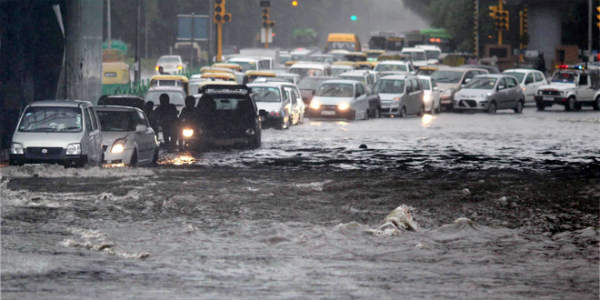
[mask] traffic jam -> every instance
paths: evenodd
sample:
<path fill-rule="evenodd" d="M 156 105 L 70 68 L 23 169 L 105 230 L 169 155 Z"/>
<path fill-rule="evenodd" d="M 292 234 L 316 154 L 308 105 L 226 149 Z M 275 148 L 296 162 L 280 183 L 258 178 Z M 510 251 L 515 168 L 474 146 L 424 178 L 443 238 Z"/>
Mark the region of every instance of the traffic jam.
<path fill-rule="evenodd" d="M 0 217 L 1 226 L 0 293 L 2 299 L 565 299 L 599 299 L 600 283 L 600 54 L 600 26 L 587 17 L 600 12 L 590 1 L 476 0 L 321 0 L 249 1 L 219 0 L 89 1 L 82 0 L 6 1 L 0 1 Z"/>

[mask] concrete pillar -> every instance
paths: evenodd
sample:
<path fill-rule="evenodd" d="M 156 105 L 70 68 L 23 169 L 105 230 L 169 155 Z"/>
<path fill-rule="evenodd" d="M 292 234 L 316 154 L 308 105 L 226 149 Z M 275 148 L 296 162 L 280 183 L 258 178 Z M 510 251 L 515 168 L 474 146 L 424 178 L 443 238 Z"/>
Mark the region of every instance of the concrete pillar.
<path fill-rule="evenodd" d="M 96 103 L 101 93 L 102 51 L 102 45 L 104 1 L 90 0 L 72 0 L 66 2 L 67 9 L 65 22 L 66 30 L 66 54 L 65 65 L 63 70 L 66 80 L 66 98 L 71 99 L 87 100 Z"/>
<path fill-rule="evenodd" d="M 562 14 L 559 6 L 540 3 L 534 5 L 530 3 L 529 12 L 529 34 L 530 40 L 528 46 L 528 50 L 538 50 L 543 52 L 546 63 L 546 68 L 550 67 L 555 58 L 555 49 L 561 45 L 562 30 L 561 25 Z"/>

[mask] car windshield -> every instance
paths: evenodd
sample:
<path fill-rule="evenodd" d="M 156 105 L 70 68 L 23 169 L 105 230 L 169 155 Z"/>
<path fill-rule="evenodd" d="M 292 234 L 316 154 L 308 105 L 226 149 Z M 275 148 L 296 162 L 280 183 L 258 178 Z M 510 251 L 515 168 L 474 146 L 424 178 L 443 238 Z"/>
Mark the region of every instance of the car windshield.
<path fill-rule="evenodd" d="M 408 72 L 408 68 L 406 64 L 379 64 L 375 67 L 374 71 L 381 72 L 389 71 L 393 71 Z"/>
<path fill-rule="evenodd" d="M 425 54 L 428 60 L 429 59 L 439 59 L 441 52 L 440 52 L 436 50 L 425 50 Z"/>
<path fill-rule="evenodd" d="M 340 76 L 340 78 L 344 79 L 357 81 L 360 82 L 366 83 L 365 78 L 363 76 L 353 75 L 342 75 L 344 76 Z"/>
<path fill-rule="evenodd" d="M 335 50 L 339 49 L 353 51 L 355 50 L 355 44 L 352 42 L 330 42 L 328 46 L 329 50 Z"/>
<path fill-rule="evenodd" d="M 234 112 L 238 111 L 242 112 L 251 111 L 251 102 L 246 99 L 241 98 L 229 97 L 216 96 L 212 101 L 214 102 L 214 107 L 217 112 L 221 111 L 222 112 Z"/>
<path fill-rule="evenodd" d="M 325 83 L 318 88 L 316 95 L 326 97 L 353 97 L 353 87 L 351 84 L 335 83 Z"/>
<path fill-rule="evenodd" d="M 19 131 L 30 132 L 78 132 L 82 130 L 82 116 L 81 109 L 76 107 L 29 107 L 24 113 L 19 126 Z"/>
<path fill-rule="evenodd" d="M 253 99 L 257 102 L 281 102 L 281 96 L 279 88 L 273 87 L 252 87 Z"/>
<path fill-rule="evenodd" d="M 429 80 L 425 79 L 419 79 L 420 84 L 423 90 L 431 90 L 431 88 Z"/>
<path fill-rule="evenodd" d="M 326 78 L 310 77 L 306 77 L 301 80 L 298 84 L 299 89 L 312 90 L 316 90 L 317 88 L 322 82 L 332 78 Z"/>
<path fill-rule="evenodd" d="M 96 110 L 101 124 L 102 131 L 113 132 L 124 132 L 135 131 L 137 124 L 141 124 L 141 119 L 139 115 L 136 111 L 120 111 L 100 110 Z"/>
<path fill-rule="evenodd" d="M 181 92 L 177 91 L 151 91 L 146 94 L 145 99 L 146 102 L 151 101 L 153 101 L 153 103 L 160 103 L 159 98 L 161 94 L 167 94 L 169 97 L 169 102 L 172 104 L 179 106 L 184 106 L 185 102 L 184 100 L 185 98 L 185 94 L 182 90 Z"/>
<path fill-rule="evenodd" d="M 525 73 L 517 72 L 505 72 L 504 74 L 515 77 L 516 78 L 518 82 L 522 82 L 525 75 Z"/>
<path fill-rule="evenodd" d="M 464 89 L 479 89 L 490 90 L 494 88 L 496 84 L 497 80 L 497 78 L 487 78 L 483 77 L 485 78 L 476 78 L 474 79 L 466 85 L 465 85 Z"/>
<path fill-rule="evenodd" d="M 557 72 L 553 75 L 552 80 L 552 82 L 563 83 L 574 83 L 576 78 L 576 74 L 572 72 Z"/>
<path fill-rule="evenodd" d="M 301 77 L 323 76 L 324 74 L 323 70 L 314 68 L 304 68 L 298 67 L 296 68 L 292 68 L 288 71 L 291 73 L 297 74 Z"/>
<path fill-rule="evenodd" d="M 375 89 L 376 94 L 377 93 L 390 94 L 400 94 L 404 92 L 404 87 L 405 83 L 404 80 L 400 79 L 382 79 L 377 82 Z"/>
<path fill-rule="evenodd" d="M 167 57 L 163 57 L 159 58 L 158 62 L 156 63 L 161 64 L 173 64 L 180 63 L 180 61 L 178 57 L 174 56 L 165 56 Z"/>
<path fill-rule="evenodd" d="M 251 70 L 257 70 L 256 63 L 257 62 L 249 61 L 242 61 L 230 60 L 226 62 L 229 63 L 231 63 L 239 65 L 242 69 L 242 72 L 245 72 Z"/>
<path fill-rule="evenodd" d="M 403 54 L 406 54 L 411 56 L 412 60 L 418 61 L 427 60 L 427 58 L 425 52 L 415 51 L 406 51 L 408 52 L 403 52 Z"/>
<path fill-rule="evenodd" d="M 432 79 L 439 83 L 457 83 L 461 80 L 463 73 L 464 72 L 457 71 L 440 70 L 433 72 L 431 75 Z"/>
<path fill-rule="evenodd" d="M 331 70 L 331 75 L 334 76 L 339 76 L 341 74 L 349 71 L 353 69 L 351 68 L 336 68 L 332 67 Z"/>

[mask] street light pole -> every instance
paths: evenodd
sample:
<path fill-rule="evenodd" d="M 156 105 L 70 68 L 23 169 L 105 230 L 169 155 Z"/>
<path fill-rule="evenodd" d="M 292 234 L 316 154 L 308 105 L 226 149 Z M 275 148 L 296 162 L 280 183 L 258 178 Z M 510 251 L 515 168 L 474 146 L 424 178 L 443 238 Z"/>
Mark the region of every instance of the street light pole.
<path fill-rule="evenodd" d="M 588 16 L 588 56 L 591 55 L 592 49 L 592 40 L 593 12 L 593 0 L 589 0 L 588 3 L 589 3 Z"/>
<path fill-rule="evenodd" d="M 140 84 L 141 78 L 140 49 L 139 27 L 139 22 L 141 18 L 141 5 L 140 0 L 136 0 L 136 4 L 137 10 L 135 26 L 136 27 L 135 34 L 135 70 L 134 75 L 135 73 L 135 78 L 134 80 L 136 84 Z"/>

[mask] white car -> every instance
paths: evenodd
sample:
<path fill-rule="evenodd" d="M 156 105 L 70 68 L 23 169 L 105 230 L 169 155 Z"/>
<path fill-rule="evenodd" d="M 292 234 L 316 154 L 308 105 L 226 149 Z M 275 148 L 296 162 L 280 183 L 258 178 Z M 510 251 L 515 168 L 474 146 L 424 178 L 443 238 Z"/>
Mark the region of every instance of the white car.
<path fill-rule="evenodd" d="M 516 78 L 520 85 L 525 95 L 525 103 L 535 104 L 535 100 L 534 98 L 539 87 L 546 85 L 548 82 L 544 74 L 540 71 L 532 69 L 508 69 L 503 72 L 504 74 L 512 76 Z"/>
<path fill-rule="evenodd" d="M 376 77 L 374 72 L 370 70 L 353 70 L 340 74 L 338 77 L 342 79 L 354 80 L 358 81 L 362 83 L 366 86 L 371 89 L 374 88 Z"/>
<path fill-rule="evenodd" d="M 263 126 L 273 126 L 280 129 L 286 129 L 293 125 L 303 123 L 304 119 L 304 112 L 305 108 L 301 97 L 300 92 L 296 86 L 287 82 L 267 82 L 263 83 L 257 83 L 249 84 L 248 87 L 251 88 L 252 98 L 256 103 L 257 108 L 261 117 Z"/>
<path fill-rule="evenodd" d="M 429 64 L 437 64 L 439 63 L 439 59 L 442 53 L 442 52 L 439 46 L 433 45 L 417 45 L 414 47 L 424 49 L 428 63 Z"/>
<path fill-rule="evenodd" d="M 248 56 L 234 56 L 229 58 L 225 61 L 230 64 L 235 64 L 239 65 L 242 69 L 242 73 L 245 73 L 247 71 L 270 70 L 272 68 L 272 64 L 271 59 L 267 58 Z"/>
<path fill-rule="evenodd" d="M 100 124 L 91 103 L 86 101 L 60 100 L 37 101 L 27 106 L 21 116 L 12 138 L 9 157 L 9 164 L 14 165 L 21 165 L 27 163 L 58 163 L 68 166 L 83 166 L 90 163 L 99 165 L 102 161 L 102 152 Z"/>
<path fill-rule="evenodd" d="M 433 114 L 435 113 L 439 113 L 441 109 L 440 106 L 440 92 L 436 85 L 435 81 L 432 80 L 430 76 L 426 76 L 420 75 L 418 78 L 420 82 L 421 87 L 423 91 L 423 103 L 425 112 Z"/>
<path fill-rule="evenodd" d="M 368 119 L 370 112 L 370 105 L 366 88 L 362 83 L 352 80 L 343 80 L 329 80 L 325 81 L 317 88 L 316 93 L 310 102 L 309 111 L 311 117 L 326 117 L 343 118 L 351 120 L 362 119 Z"/>
<path fill-rule="evenodd" d="M 402 54 L 409 55 L 411 58 L 413 65 L 418 68 L 419 67 L 428 65 L 428 61 L 425 50 L 421 48 L 404 48 L 401 52 Z"/>
<path fill-rule="evenodd" d="M 401 72 L 414 74 L 416 71 L 412 64 L 410 62 L 397 60 L 390 60 L 386 61 L 379 62 L 375 67 L 373 71 L 374 71 L 378 74 L 385 72 Z"/>
<path fill-rule="evenodd" d="M 120 164 L 132 166 L 155 163 L 158 159 L 158 149 L 159 145 L 155 133 L 143 111 L 137 108 L 125 106 L 96 106 L 95 109 L 101 124 L 102 136 L 102 144 L 104 152 L 104 163 L 109 164 Z"/>
<path fill-rule="evenodd" d="M 185 66 L 180 56 L 178 55 L 164 55 L 159 58 L 156 64 L 155 70 L 157 74 L 182 74 L 185 70 Z"/>

